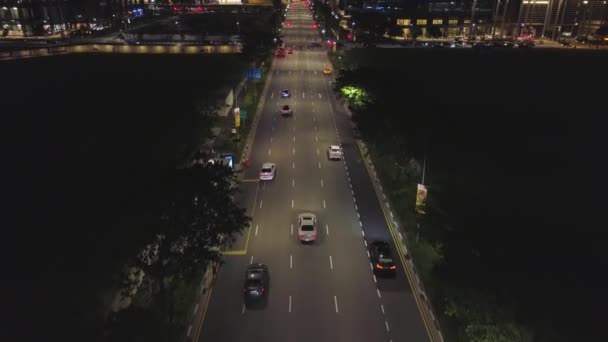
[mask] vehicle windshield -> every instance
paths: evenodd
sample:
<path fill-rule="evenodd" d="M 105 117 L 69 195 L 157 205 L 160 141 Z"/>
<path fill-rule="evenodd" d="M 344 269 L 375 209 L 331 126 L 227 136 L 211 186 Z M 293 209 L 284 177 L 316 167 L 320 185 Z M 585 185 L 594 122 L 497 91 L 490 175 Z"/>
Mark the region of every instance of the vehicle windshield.
<path fill-rule="evenodd" d="M 257 279 L 251 279 L 247 280 L 245 287 L 249 289 L 252 289 L 261 287 L 261 280 Z"/>
<path fill-rule="evenodd" d="M 314 231 L 314 226 L 310 225 L 303 225 L 301 228 L 302 231 Z"/>
<path fill-rule="evenodd" d="M 284 105 L 283 108 L 284 110 L 288 110 L 289 108 L 289 106 L 288 105 Z"/>
<path fill-rule="evenodd" d="M 262 168 L 261 172 L 265 173 L 269 173 L 273 171 L 272 170 L 271 168 Z"/>

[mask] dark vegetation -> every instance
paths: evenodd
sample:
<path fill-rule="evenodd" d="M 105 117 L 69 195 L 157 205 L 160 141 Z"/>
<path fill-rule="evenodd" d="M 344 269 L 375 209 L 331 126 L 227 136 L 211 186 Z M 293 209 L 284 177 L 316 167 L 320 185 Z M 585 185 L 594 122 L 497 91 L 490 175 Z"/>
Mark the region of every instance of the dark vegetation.
<path fill-rule="evenodd" d="M 184 332 L 171 288 L 163 288 L 161 279 L 170 279 L 170 286 L 185 288 L 207 261 L 219 257 L 209 249 L 220 243 L 218 233 L 236 232 L 244 227 L 246 220 L 243 212 L 231 202 L 230 173 L 202 167 L 176 171 L 176 165 L 193 154 L 215 120 L 211 112 L 217 101 L 225 97 L 218 89 L 232 86 L 241 79 L 244 62 L 237 56 L 92 56 L 66 56 L 5 62 L 1 63 L 3 127 L 6 131 L 3 157 L 5 166 L 3 191 L 8 218 L 5 223 L 2 249 L 4 294 L 1 336 L 3 340 L 22 341 L 40 337 L 45 340 L 94 341 L 106 334 L 110 339 L 135 341 L 131 336 L 143 337 L 142 330 L 150 333 L 146 341 L 167 341 Z M 104 323 L 110 305 L 121 281 L 121 270 L 143 246 L 156 241 L 156 234 L 163 234 L 159 256 L 166 267 L 151 266 L 147 269 L 150 300 L 121 315 L 109 333 Z M 169 246 L 183 238 L 190 242 L 183 254 L 171 251 Z M 131 324 L 135 316 L 140 325 Z"/>
<path fill-rule="evenodd" d="M 604 271 L 607 267 L 603 210 L 606 187 L 605 132 L 606 92 L 604 84 L 608 77 L 605 61 L 608 56 L 600 51 L 528 50 L 474 52 L 470 50 L 444 51 L 384 49 L 354 50 L 344 57 L 344 68 L 337 82 L 337 90 L 348 84 L 363 88 L 366 95 L 350 97 L 349 102 L 363 137 L 370 145 L 376 165 L 406 228 L 410 248 L 449 341 L 580 341 L 603 340 L 607 283 Z M 430 188 L 427 216 L 414 217 L 415 186 L 421 180 L 421 167 L 426 154 L 426 185 Z"/>

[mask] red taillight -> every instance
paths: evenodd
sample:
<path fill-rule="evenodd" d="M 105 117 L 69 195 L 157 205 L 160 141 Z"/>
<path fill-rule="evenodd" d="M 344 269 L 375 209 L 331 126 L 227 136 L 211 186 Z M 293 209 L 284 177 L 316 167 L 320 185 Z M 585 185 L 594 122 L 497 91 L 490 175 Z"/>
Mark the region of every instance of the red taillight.
<path fill-rule="evenodd" d="M 384 269 L 384 267 L 382 265 L 378 264 L 376 264 L 376 268 L 380 269 Z"/>
<path fill-rule="evenodd" d="M 316 238 L 317 236 L 317 234 L 312 234 L 312 238 Z"/>
<path fill-rule="evenodd" d="M 395 270 L 396 269 L 396 265 L 395 267 L 394 265 L 390 267 L 391 270 Z"/>
<path fill-rule="evenodd" d="M 301 239 L 305 237 L 305 235 L 301 234 L 299 234 L 299 238 L 301 238 Z"/>

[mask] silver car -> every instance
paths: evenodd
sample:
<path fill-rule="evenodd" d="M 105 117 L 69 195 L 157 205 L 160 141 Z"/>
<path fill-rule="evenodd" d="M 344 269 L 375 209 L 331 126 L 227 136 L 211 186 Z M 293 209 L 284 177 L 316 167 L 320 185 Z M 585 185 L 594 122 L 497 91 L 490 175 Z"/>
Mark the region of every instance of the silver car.
<path fill-rule="evenodd" d="M 330 145 L 327 150 L 328 159 L 333 160 L 341 160 L 342 158 L 342 151 L 339 145 Z"/>
<path fill-rule="evenodd" d="M 298 237 L 301 242 L 314 242 L 317 238 L 317 219 L 315 214 L 309 213 L 303 213 L 298 215 Z"/>

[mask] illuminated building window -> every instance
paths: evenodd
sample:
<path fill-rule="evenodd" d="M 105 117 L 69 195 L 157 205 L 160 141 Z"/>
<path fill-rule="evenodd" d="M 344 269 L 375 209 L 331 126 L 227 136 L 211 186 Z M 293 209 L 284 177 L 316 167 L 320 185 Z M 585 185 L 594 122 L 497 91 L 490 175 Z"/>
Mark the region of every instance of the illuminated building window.
<path fill-rule="evenodd" d="M 409 19 L 397 19 L 397 25 L 404 26 L 409 26 L 411 24 L 411 20 Z"/>
<path fill-rule="evenodd" d="M 458 23 L 458 19 L 450 19 L 449 21 L 449 25 L 457 25 Z"/>
<path fill-rule="evenodd" d="M 469 19 L 465 19 L 463 23 L 466 24 L 470 24 L 471 22 L 471 20 Z"/>
<path fill-rule="evenodd" d="M 427 24 L 427 20 L 425 19 L 417 19 L 416 22 L 417 25 L 425 25 Z"/>
<path fill-rule="evenodd" d="M 433 25 L 441 25 L 443 22 L 443 20 L 441 19 L 433 19 L 432 22 Z"/>

